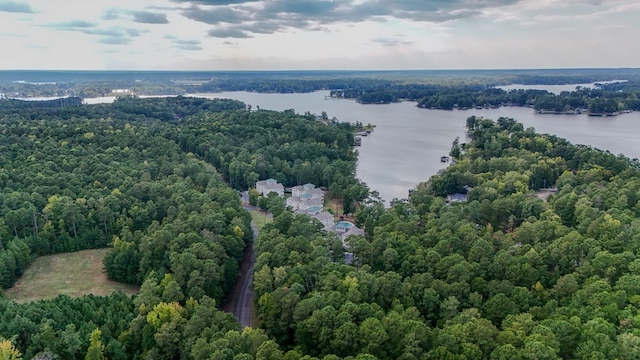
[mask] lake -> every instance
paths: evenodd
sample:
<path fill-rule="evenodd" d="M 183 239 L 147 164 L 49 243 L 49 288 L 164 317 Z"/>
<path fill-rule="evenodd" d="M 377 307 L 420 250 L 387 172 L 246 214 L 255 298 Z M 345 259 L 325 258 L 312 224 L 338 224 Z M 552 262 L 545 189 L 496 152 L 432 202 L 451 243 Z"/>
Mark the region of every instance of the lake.
<path fill-rule="evenodd" d="M 328 91 L 298 94 L 265 94 L 245 92 L 227 92 L 211 94 L 194 94 L 194 96 L 232 98 L 263 109 L 280 110 L 293 109 L 298 113 L 308 112 L 319 114 L 323 111 L 341 121 L 369 123 L 376 125 L 375 131 L 369 136 L 362 138 L 362 146 L 358 148 L 359 158 L 356 175 L 387 201 L 396 198 L 406 198 L 409 190 L 447 165 L 440 162 L 440 157 L 448 154 L 453 140 L 459 136 L 461 142 L 465 142 L 465 120 L 472 115 L 495 119 L 499 117 L 512 117 L 528 127 L 534 127 L 538 132 L 554 134 L 567 139 L 575 144 L 585 144 L 617 154 L 621 153 L 631 158 L 640 157 L 640 142 L 636 140 L 640 131 L 640 112 L 629 113 L 605 118 L 574 115 L 536 114 L 531 108 L 517 107 L 503 107 L 495 109 L 443 110 L 417 109 L 415 102 L 403 102 L 384 105 L 363 105 L 351 100 L 324 99 Z"/>
<path fill-rule="evenodd" d="M 569 91 L 567 92 L 575 91 L 576 87 L 587 88 L 595 88 L 597 84 L 607 84 L 621 82 L 625 82 L 628 80 L 611 80 L 609 81 L 604 81 L 596 83 L 569 84 L 555 85 L 535 85 L 513 84 L 502 86 L 495 86 L 497 88 L 507 91 L 518 89 L 545 90 L 555 94 L 559 94 L 564 91 Z"/>

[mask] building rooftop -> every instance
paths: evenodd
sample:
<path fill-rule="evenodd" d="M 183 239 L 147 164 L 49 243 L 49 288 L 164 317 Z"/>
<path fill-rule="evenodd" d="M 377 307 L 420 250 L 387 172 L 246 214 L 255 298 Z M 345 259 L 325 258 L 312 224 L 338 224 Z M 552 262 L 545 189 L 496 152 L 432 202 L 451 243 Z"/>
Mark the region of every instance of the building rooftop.
<path fill-rule="evenodd" d="M 334 218 L 334 216 L 330 213 L 326 211 L 322 211 L 313 216 L 321 221 L 326 221 L 335 219 Z"/>

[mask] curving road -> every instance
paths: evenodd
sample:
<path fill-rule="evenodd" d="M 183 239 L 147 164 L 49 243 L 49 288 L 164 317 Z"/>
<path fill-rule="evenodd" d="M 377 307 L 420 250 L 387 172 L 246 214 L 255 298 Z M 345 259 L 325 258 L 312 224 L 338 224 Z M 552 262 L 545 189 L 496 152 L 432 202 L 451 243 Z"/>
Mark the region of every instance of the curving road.
<path fill-rule="evenodd" d="M 253 298 L 252 283 L 252 277 L 255 260 L 255 256 L 253 250 L 253 242 L 245 250 L 244 257 L 240 266 L 240 272 L 235 286 L 233 290 L 232 295 L 223 308 L 224 311 L 230 312 L 235 315 L 241 324 L 241 328 L 252 327 L 256 327 L 257 323 L 256 318 Z M 253 233 L 253 239 L 256 240 L 259 231 L 254 222 L 252 221 L 251 226 Z"/>

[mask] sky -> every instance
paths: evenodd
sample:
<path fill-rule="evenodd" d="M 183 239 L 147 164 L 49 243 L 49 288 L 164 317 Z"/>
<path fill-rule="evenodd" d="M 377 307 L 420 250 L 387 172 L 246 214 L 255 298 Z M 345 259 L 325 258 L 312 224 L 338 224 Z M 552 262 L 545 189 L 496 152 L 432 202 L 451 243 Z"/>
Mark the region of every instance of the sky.
<path fill-rule="evenodd" d="M 0 0 L 0 69 L 117 70 L 295 70 L 317 69 L 340 70 L 389 69 L 472 69 L 640 67 L 640 42 L 636 38 L 640 31 L 640 1 L 634 0 L 263 0 L 257 1 L 235 0 L 9 0 Z"/>

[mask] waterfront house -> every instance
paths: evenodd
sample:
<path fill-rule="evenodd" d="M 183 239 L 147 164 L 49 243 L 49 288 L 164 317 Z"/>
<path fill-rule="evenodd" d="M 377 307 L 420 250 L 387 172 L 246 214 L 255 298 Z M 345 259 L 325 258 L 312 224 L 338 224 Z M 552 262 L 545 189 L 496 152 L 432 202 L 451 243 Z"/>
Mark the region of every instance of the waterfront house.
<path fill-rule="evenodd" d="M 286 206 L 291 207 L 292 210 L 314 211 L 314 209 L 318 209 L 322 210 L 323 204 L 323 199 L 303 199 L 299 197 L 293 196 L 286 199 Z"/>
<path fill-rule="evenodd" d="M 299 201 L 298 208 L 304 211 L 307 211 L 315 209 L 322 208 L 323 204 L 323 200 L 319 199 L 311 199 L 307 200 Z"/>
<path fill-rule="evenodd" d="M 285 202 L 286 206 L 290 208 L 294 212 L 299 209 L 299 203 L 300 199 L 297 197 L 292 196 L 288 198 L 287 198 Z"/>
<path fill-rule="evenodd" d="M 350 236 L 364 235 L 365 231 L 359 228 L 349 221 L 339 221 L 333 226 L 332 230 L 337 233 L 339 237 L 344 243 L 346 239 Z"/>
<path fill-rule="evenodd" d="M 283 197 L 284 195 L 284 187 L 280 182 L 279 184 L 275 179 L 269 179 L 256 182 L 256 189 L 261 195 L 265 196 L 272 192 L 276 193 L 278 196 Z"/>
<path fill-rule="evenodd" d="M 307 183 L 307 184 L 295 186 L 291 189 L 292 191 L 292 197 L 297 197 L 301 199 L 324 199 L 324 192 L 313 184 Z"/>
<path fill-rule="evenodd" d="M 319 220 L 323 225 L 325 229 L 330 228 L 335 225 L 334 218 L 334 216 L 330 213 L 326 211 L 322 211 L 312 216 L 314 218 Z"/>

